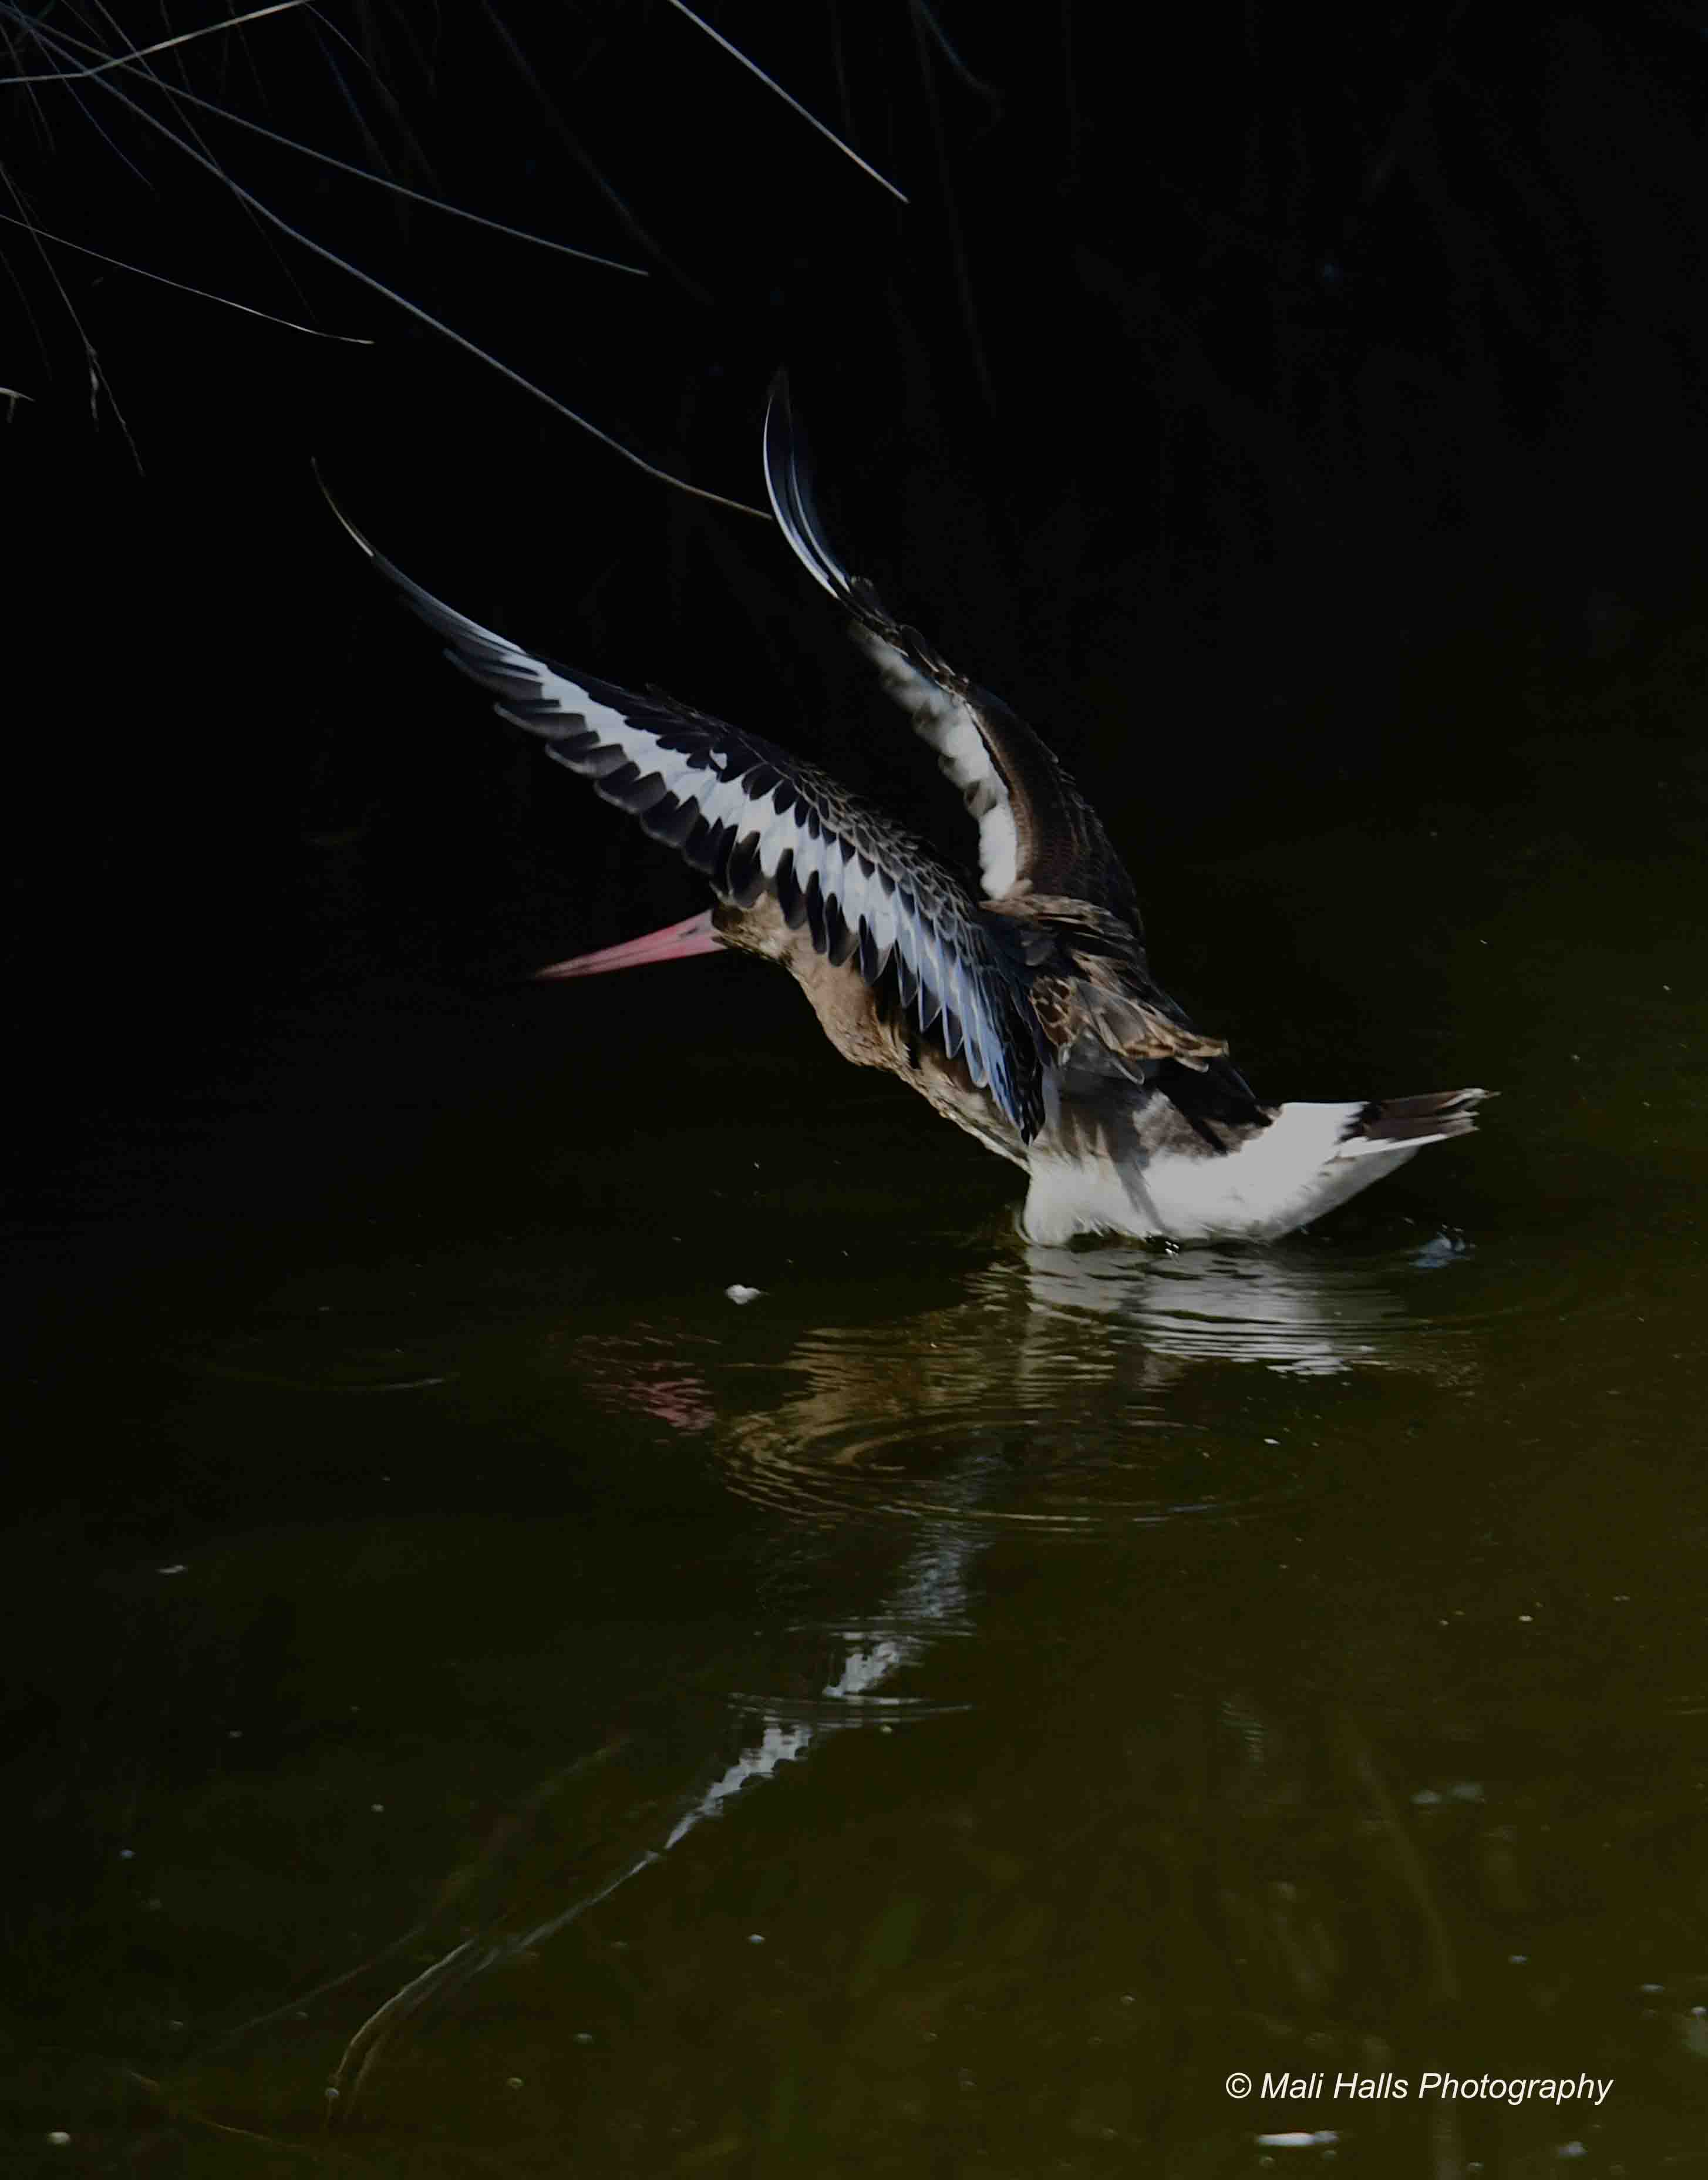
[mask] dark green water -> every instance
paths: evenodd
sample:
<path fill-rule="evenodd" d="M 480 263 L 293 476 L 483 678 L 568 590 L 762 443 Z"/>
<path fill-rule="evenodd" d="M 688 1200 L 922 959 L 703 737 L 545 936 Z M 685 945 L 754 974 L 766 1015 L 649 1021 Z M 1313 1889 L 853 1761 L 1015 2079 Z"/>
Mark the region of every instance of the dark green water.
<path fill-rule="evenodd" d="M 899 1091 L 838 1064 L 782 981 L 731 961 L 542 995 L 352 981 L 268 1010 L 211 1086 L 113 1114 L 28 1183 L 11 1242 L 30 1295 L 12 1467 L 7 2171 L 121 2173 L 1131 2175 L 1678 2173 L 1708 2170 L 1708 1467 L 1705 1460 L 1705 776 L 1688 740 L 1642 744 L 1620 722 L 1528 744 L 1493 785 L 1209 869 L 1151 917 L 1163 974 L 1186 962 L 1266 1090 L 1331 1097 L 1487 1082 L 1502 1093 L 1475 1139 L 1430 1151 L 1321 1230 L 1265 1252 L 1029 1251 L 1012 1235 L 1010 1176 Z M 1426 2073 L 1612 2079 L 1601 2106 L 1425 2097 Z M 1337 2073 L 1405 2080 L 1408 2098 L 1333 2095 Z M 1260 2093 L 1280 2073 L 1326 2078 L 1303 2100 Z"/>

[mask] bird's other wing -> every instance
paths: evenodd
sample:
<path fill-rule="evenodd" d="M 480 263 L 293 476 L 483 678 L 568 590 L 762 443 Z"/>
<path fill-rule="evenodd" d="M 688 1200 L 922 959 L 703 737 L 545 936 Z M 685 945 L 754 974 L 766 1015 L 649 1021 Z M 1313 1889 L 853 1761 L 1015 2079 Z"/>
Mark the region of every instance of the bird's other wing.
<path fill-rule="evenodd" d="M 888 613 L 868 580 L 849 574 L 831 546 L 814 499 L 805 442 L 794 420 L 785 377 L 779 376 L 772 388 L 765 422 L 764 449 L 767 491 L 774 514 L 793 550 L 813 577 L 850 616 L 856 640 L 872 658 L 888 691 L 908 713 L 916 730 L 938 753 L 941 769 L 958 787 L 978 828 L 980 878 L 986 900 L 997 901 L 1035 891 L 1081 898 L 1112 910 L 1139 928 L 1139 911 L 1133 884 L 1096 817 L 1047 746 L 1007 705 L 949 667 L 924 637 Z"/>
<path fill-rule="evenodd" d="M 768 892 L 793 929 L 808 929 L 816 951 L 876 988 L 886 977 L 921 1032 L 951 1060 L 962 1058 L 975 1086 L 987 1091 L 1022 1137 L 1029 1141 L 1042 1121 L 1041 1060 L 1019 966 L 969 892 L 924 844 L 826 774 L 777 746 L 653 691 L 641 696 L 531 653 L 435 598 L 375 550 L 333 504 L 338 520 L 415 613 L 446 639 L 448 658 L 494 696 L 499 713 L 544 740 L 550 757 L 591 780 L 599 795 L 635 816 L 650 835 L 676 848 L 726 902 L 747 909 Z"/>

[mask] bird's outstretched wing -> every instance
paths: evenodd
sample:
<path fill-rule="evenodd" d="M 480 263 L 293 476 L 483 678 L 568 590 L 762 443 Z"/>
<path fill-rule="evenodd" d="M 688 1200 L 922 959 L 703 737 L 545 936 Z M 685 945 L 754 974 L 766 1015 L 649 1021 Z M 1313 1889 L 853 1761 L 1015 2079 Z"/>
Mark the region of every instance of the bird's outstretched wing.
<path fill-rule="evenodd" d="M 1007 705 L 952 669 L 924 637 L 889 614 L 868 580 L 849 573 L 829 543 L 815 502 L 804 441 L 793 416 L 786 379 L 780 375 L 772 390 L 764 433 L 765 474 L 772 510 L 793 550 L 815 579 L 850 615 L 857 641 L 873 659 L 888 691 L 908 713 L 917 732 L 938 752 L 941 768 L 958 788 L 978 827 L 980 878 L 986 900 L 997 901 L 1036 893 L 1085 900 L 1140 927 L 1133 884 L 1097 818 L 1048 747 Z"/>
<path fill-rule="evenodd" d="M 1037 1029 L 1024 999 L 1024 973 L 1000 929 L 926 845 L 825 773 L 777 746 L 653 691 L 641 696 L 533 654 L 436 599 L 376 551 L 332 504 L 338 520 L 415 613 L 446 638 L 448 658 L 494 696 L 500 714 L 543 739 L 552 759 L 589 779 L 602 798 L 634 814 L 651 836 L 677 848 L 725 901 L 746 909 L 770 893 L 792 929 L 809 931 L 816 951 L 874 988 L 889 988 L 933 1045 L 964 1067 L 1027 1141 L 1042 1123 L 1041 1062 Z"/>

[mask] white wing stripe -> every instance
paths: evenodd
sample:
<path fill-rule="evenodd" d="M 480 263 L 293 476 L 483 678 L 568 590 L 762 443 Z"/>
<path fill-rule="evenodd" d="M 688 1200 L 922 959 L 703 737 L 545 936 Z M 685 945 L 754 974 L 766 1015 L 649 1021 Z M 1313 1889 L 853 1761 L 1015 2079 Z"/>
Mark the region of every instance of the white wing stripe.
<path fill-rule="evenodd" d="M 869 915 L 868 884 L 857 856 L 847 856 L 839 881 L 843 911 L 851 929 L 857 931 L 861 917 Z"/>
<path fill-rule="evenodd" d="M 919 988 L 912 1012 L 921 1021 L 946 1010 L 958 1025 L 966 1065 L 975 1082 L 994 1089 L 1017 1124 L 1021 1113 L 1007 1058 L 996 990 L 956 944 L 957 922 L 940 927 L 937 912 L 922 904 L 903 851 L 892 857 L 869 837 L 858 844 L 839 832 L 832 808 L 808 781 L 784 773 L 772 788 L 755 793 L 744 784 L 750 770 L 778 768 L 736 736 L 733 749 L 717 744 L 717 725 L 684 711 L 678 725 L 650 726 L 484 626 L 451 610 L 382 560 L 380 564 L 424 617 L 459 646 L 447 655 L 495 696 L 499 711 L 552 746 L 552 753 L 622 807 L 634 802 L 643 823 L 671 824 L 670 812 L 656 815 L 667 795 L 709 828 L 727 828 L 733 843 L 751 838 L 760 872 L 775 884 L 785 855 L 792 853 L 794 882 L 805 892 L 812 880 L 846 926 L 855 959 L 862 920 L 882 963 L 896 958 Z M 903 676 L 931 717 L 948 770 L 951 744 L 956 765 L 964 770 L 966 736 L 977 732 L 942 691 L 933 691 L 895 653 Z M 993 820 L 1013 829 L 1005 800 L 981 823 L 981 848 Z M 987 852 L 984 876 L 987 895 L 1000 890 Z M 662 791 L 647 797 L 636 791 L 656 778 Z M 665 837 L 683 839 L 673 823 Z"/>
<path fill-rule="evenodd" d="M 986 898 L 998 899 L 1011 890 L 1018 878 L 1018 833 L 1008 790 L 966 701 L 924 677 L 893 644 L 873 630 L 856 626 L 856 640 L 874 662 L 887 692 L 909 714 L 917 732 L 938 752 L 940 770 L 963 792 L 964 802 L 978 824 L 980 882 Z"/>

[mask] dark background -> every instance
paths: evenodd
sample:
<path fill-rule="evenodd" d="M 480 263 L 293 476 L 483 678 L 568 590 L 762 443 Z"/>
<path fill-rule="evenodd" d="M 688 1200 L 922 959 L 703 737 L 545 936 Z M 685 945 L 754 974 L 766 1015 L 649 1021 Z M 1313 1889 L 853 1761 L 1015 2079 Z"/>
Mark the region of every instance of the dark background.
<path fill-rule="evenodd" d="M 986 1996 L 924 2074 L 944 2167 L 1045 2170 L 1085 2084 L 1152 2078 L 1179 2171 L 1222 2170 L 1261 2123 L 1220 2086 L 1310 2050 L 1621 2078 L 1604 2150 L 1632 2173 L 1700 2147 L 1708 6 L 1205 7 L 716 1 L 715 21 L 912 196 L 905 211 L 672 7 L 340 0 L 156 55 L 145 71 L 0 86 L 0 209 L 149 270 L 372 346 L 277 326 L 0 225 L 8 1203 L 0 1730 L 14 1996 L 0 1993 L 0 2155 L 58 2171 L 255 2170 L 255 2130 L 323 2144 L 321 2090 L 421 1915 L 556 1916 L 733 1760 L 757 1704 L 821 1692 L 849 1629 L 912 1627 L 942 1739 L 841 1736 L 376 2083 L 367 2171 L 677 2169 L 799 2083 L 774 2169 L 918 2169 L 920 2138 L 841 2087 L 844 2051 L 873 2083 L 920 1990 Z M 432 314 L 607 432 L 697 486 L 755 499 L 765 390 L 792 372 L 849 557 L 1061 748 L 1128 851 L 1160 973 L 1267 1098 L 1397 1095 L 1483 1082 L 1503 1093 L 1471 1140 L 1272 1251 L 1035 1265 L 1008 1237 L 1019 1179 L 898 1087 L 843 1065 L 796 994 L 752 963 L 535 987 L 541 962 L 684 916 L 706 891 L 628 822 L 495 719 L 351 548 L 315 488 L 316 459 L 347 509 L 446 598 L 618 680 L 656 682 L 773 735 L 969 843 L 951 794 L 772 528 L 646 476 L 385 297 Z M 645 280 L 479 229 L 318 167 L 178 93 L 537 234 L 633 259 Z M 0 4 L 10 74 L 114 50 L 107 17 Z M 1337 2169 L 1447 2169 L 1414 2105 Z M 1467 2147 L 1494 2172 L 1557 2170 L 1535 2108 Z M 966 1606 L 908 1603 L 945 1535 L 970 1540 Z M 512 2073 L 565 2084 L 563 2113 L 476 2109 Z M 897 1899 L 925 1931 L 918 1984 L 880 1964 Z M 584 2092 L 558 2066 L 585 2023 L 618 2030 Z M 221 10 L 126 13 L 145 42 Z"/>
<path fill-rule="evenodd" d="M 820 4 L 715 19 L 912 198 L 905 210 L 667 4 L 418 10 L 363 3 L 258 21 L 96 76 L 2 91 L 9 207 L 60 237 L 370 347 L 294 333 L 5 228 L 0 379 L 23 393 L 0 439 L 7 487 L 8 978 L 26 1183 L 96 1114 L 218 1093 L 258 1097 L 318 1049 L 344 1085 L 449 1064 L 458 997 L 696 906 L 697 883 L 482 712 L 375 583 L 316 498 L 311 458 L 376 541 L 452 602 L 577 663 L 669 690 L 796 745 L 960 840 L 951 801 L 887 713 L 771 526 L 659 485 L 280 226 L 406 297 L 633 449 L 709 490 L 753 501 L 766 386 L 788 363 L 849 550 L 944 647 L 1050 733 L 1129 851 L 1164 975 L 1202 1005 L 1192 873 L 1218 856 L 1301 840 L 1473 778 L 1483 802 L 1524 792 L 1509 751 L 1582 693 L 1682 637 L 1702 596 L 1708 344 L 1708 16 L 1689 6 L 1207 8 L 1146 19 L 1118 8 Z M 506 239 L 337 173 L 178 96 L 182 91 L 415 188 L 645 268 L 645 281 Z M 14 75 L 118 51 L 104 16 L 5 11 Z M 1392 900 L 1348 899 L 1352 916 L 1452 915 L 1419 874 L 1396 870 Z M 189 8 L 126 26 L 142 42 L 218 19 Z M 527 1042 L 562 994 L 522 995 L 512 1065 Z"/>

